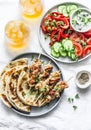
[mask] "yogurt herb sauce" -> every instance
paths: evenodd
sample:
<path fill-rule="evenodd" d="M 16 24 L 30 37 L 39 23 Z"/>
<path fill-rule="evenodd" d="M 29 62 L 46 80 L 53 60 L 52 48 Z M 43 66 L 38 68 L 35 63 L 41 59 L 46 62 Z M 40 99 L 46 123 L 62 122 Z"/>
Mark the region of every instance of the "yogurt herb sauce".
<path fill-rule="evenodd" d="M 73 15 L 72 20 L 72 24 L 76 31 L 83 32 L 85 32 L 89 30 L 90 28 L 91 30 L 91 14 L 88 10 L 84 9 L 78 9 Z"/>

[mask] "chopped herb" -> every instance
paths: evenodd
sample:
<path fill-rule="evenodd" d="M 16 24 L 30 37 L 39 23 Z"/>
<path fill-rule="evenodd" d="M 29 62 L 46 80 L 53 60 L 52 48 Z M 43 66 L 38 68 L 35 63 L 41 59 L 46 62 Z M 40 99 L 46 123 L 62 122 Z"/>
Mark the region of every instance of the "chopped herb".
<path fill-rule="evenodd" d="M 49 20 L 46 20 L 45 22 L 45 26 L 48 26 L 49 24 Z"/>
<path fill-rule="evenodd" d="M 45 41 L 48 37 L 48 35 L 45 35 Z"/>
<path fill-rule="evenodd" d="M 59 85 L 55 86 L 54 89 L 55 91 L 59 91 L 60 89 Z"/>
<path fill-rule="evenodd" d="M 91 18 L 88 18 L 88 21 L 91 22 Z"/>
<path fill-rule="evenodd" d="M 36 56 L 32 55 L 31 60 L 32 61 L 36 58 L 34 57 Z"/>
<path fill-rule="evenodd" d="M 77 106 L 74 105 L 73 108 L 75 111 L 77 108 Z"/>
<path fill-rule="evenodd" d="M 68 98 L 68 102 L 71 103 L 71 98 Z"/>
<path fill-rule="evenodd" d="M 35 81 L 37 83 L 41 80 L 39 76 L 36 76 Z"/>
<path fill-rule="evenodd" d="M 78 93 L 77 95 L 76 93 L 75 98 L 78 99 L 80 98 Z"/>
<path fill-rule="evenodd" d="M 40 88 L 41 93 L 42 92 L 45 92 L 46 88 L 45 90 L 45 87 L 44 87 Z"/>
<path fill-rule="evenodd" d="M 81 9 L 79 9 L 78 12 L 78 14 L 81 13 Z"/>
<path fill-rule="evenodd" d="M 77 25 L 77 21 L 73 19 L 72 18 L 72 23 L 75 27 Z"/>
<path fill-rule="evenodd" d="M 71 101 L 74 102 L 74 99 L 72 97 Z"/>
<path fill-rule="evenodd" d="M 37 98 L 38 96 L 38 91 L 34 91 L 33 93 Z"/>

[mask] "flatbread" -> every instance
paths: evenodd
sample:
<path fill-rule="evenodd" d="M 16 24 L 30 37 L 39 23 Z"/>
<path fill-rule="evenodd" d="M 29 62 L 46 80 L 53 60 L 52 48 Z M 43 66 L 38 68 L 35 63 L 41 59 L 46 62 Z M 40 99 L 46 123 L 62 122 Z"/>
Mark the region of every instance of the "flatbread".
<path fill-rule="evenodd" d="M 35 101 L 38 95 L 38 91 L 35 90 L 35 88 L 30 86 L 28 80 L 28 76 L 26 72 L 24 75 L 19 77 L 18 81 L 17 90 L 17 94 L 20 99 L 24 104 L 34 106 L 38 106 L 37 102 L 36 104 Z"/>
<path fill-rule="evenodd" d="M 28 66 L 25 66 L 13 72 L 11 76 L 9 78 L 8 74 L 5 78 L 6 84 L 6 94 L 7 98 L 14 108 L 15 108 L 21 111 L 26 112 L 30 112 L 30 106 L 26 105 L 23 103 L 22 102 L 18 97 L 17 92 L 16 92 L 18 80 L 19 76 L 23 76 L 25 72 L 28 73 L 26 71 L 28 70 Z"/>
<path fill-rule="evenodd" d="M 9 62 L 10 63 L 5 66 L 7 67 L 5 67 L 0 75 L 0 77 L 7 71 L 12 68 L 17 67 L 15 66 L 26 65 L 28 64 L 28 59 L 26 58 L 22 58 L 20 59 Z"/>
<path fill-rule="evenodd" d="M 11 62 L 5 67 L 0 76 L 1 76 L 0 81 L 0 97 L 4 104 L 10 108 L 13 106 L 9 103 L 9 102 L 6 96 L 6 90 L 5 92 L 6 88 L 5 77 L 8 72 L 9 72 L 9 75 L 11 75 L 15 70 L 19 68 L 19 66 L 22 67 L 23 65 L 27 65 L 28 63 L 28 62 L 27 58 L 21 58 L 23 59 L 19 59 Z"/>

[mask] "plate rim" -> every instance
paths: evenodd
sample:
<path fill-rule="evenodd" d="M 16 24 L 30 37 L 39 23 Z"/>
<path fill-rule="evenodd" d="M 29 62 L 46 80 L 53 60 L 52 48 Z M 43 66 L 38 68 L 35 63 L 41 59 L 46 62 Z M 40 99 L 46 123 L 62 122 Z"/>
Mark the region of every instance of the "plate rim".
<path fill-rule="evenodd" d="M 39 117 L 47 114 L 50 112 L 51 112 L 57 107 L 61 100 L 63 96 L 64 90 L 61 92 L 61 95 L 57 100 L 55 104 L 54 103 L 53 107 L 51 107 L 48 111 L 41 114 L 35 115 L 31 115 L 30 116 L 31 110 L 29 114 L 27 113 L 22 112 L 18 110 L 13 107 L 11 109 L 18 114 L 26 117 L 31 117 L 31 118 L 35 117 Z M 32 52 L 34 51 L 30 52 L 22 53 L 16 56 L 12 59 L 10 60 L 13 61 L 20 58 L 17 57 L 21 57 L 25 55 L 38 54 L 39 56 L 40 52 Z M 48 55 L 43 53 L 40 53 L 47 58 L 47 57 L 55 63 L 53 64 L 57 64 L 55 65 L 60 69 L 62 73 L 61 72 L 62 80 L 64 80 L 64 78 L 63 73 L 61 68 L 55 60 Z"/>
<path fill-rule="evenodd" d="M 84 7 L 85 8 L 89 9 L 90 11 L 91 9 L 84 5 L 77 2 L 72 2 L 68 1 L 70 2 L 62 2 L 53 6 L 46 11 L 42 17 L 39 24 L 38 33 L 38 39 L 40 46 L 45 53 L 55 60 L 62 63 L 73 64 L 74 63 L 78 63 L 86 59 L 91 56 L 91 53 L 90 53 L 86 56 L 85 57 L 80 59 L 77 61 L 65 61 L 58 59 L 54 57 L 50 54 L 49 55 L 47 51 L 46 50 L 46 48 L 45 50 L 41 43 L 41 38 L 40 34 L 41 30 L 41 24 L 44 18 L 48 13 L 49 12 L 55 8 L 57 8 L 57 6 L 65 4 L 76 4 Z"/>

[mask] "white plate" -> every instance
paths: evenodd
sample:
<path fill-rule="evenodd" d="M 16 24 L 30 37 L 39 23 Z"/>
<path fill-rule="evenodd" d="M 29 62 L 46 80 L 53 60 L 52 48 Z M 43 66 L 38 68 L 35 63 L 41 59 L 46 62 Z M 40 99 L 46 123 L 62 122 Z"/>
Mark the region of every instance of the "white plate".
<path fill-rule="evenodd" d="M 60 96 L 61 97 L 57 98 L 49 103 L 41 107 L 31 107 L 31 112 L 30 113 L 26 113 L 19 111 L 14 108 L 11 109 L 15 111 L 15 112 L 24 116 L 33 117 L 41 116 L 48 113 L 54 109 L 58 104 L 62 98 L 63 90 L 60 94 Z M 48 56 L 44 54 L 41 54 L 40 58 L 43 62 L 44 61 L 48 63 L 50 60 L 53 67 L 53 71 L 61 70 L 60 69 L 60 68 L 56 62 L 51 58 Z M 12 60 L 15 60 L 21 58 L 28 58 L 28 64 L 31 64 L 32 58 L 32 57 L 36 57 L 36 59 L 39 55 L 39 53 L 33 52 L 29 53 L 26 53 L 19 55 Z M 61 76 L 60 80 L 63 80 L 63 76 L 61 72 Z"/>
<path fill-rule="evenodd" d="M 67 5 L 74 4 L 79 5 L 77 6 L 81 8 L 85 8 L 89 9 L 87 7 L 81 4 L 72 2 L 66 2 L 56 5 L 47 11 L 43 17 L 40 24 L 38 38 L 39 36 L 39 41 L 42 48 L 46 53 L 56 60 L 64 63 L 73 63 L 78 62 L 84 60 L 89 56 L 91 55 L 91 53 L 86 56 L 85 57 L 80 59 L 77 61 L 73 61 L 66 57 L 67 58 L 58 57 L 60 58 L 54 58 L 50 53 L 50 49 L 49 42 L 50 44 L 50 39 L 46 39 L 45 41 L 45 36 L 43 32 L 42 33 L 41 24 L 42 22 L 45 17 L 45 16 L 49 14 L 49 12 L 51 12 L 55 10 L 57 10 L 57 8 L 59 5 L 63 5 L 66 4 Z"/>

